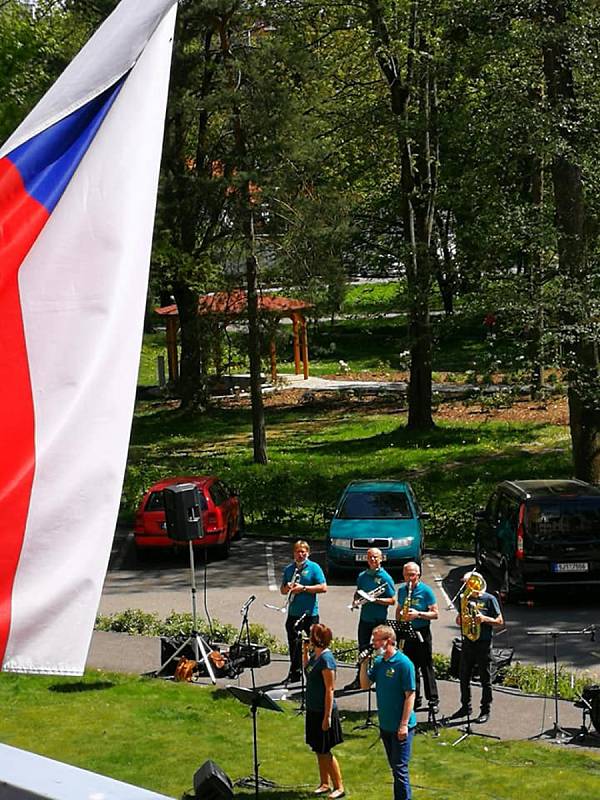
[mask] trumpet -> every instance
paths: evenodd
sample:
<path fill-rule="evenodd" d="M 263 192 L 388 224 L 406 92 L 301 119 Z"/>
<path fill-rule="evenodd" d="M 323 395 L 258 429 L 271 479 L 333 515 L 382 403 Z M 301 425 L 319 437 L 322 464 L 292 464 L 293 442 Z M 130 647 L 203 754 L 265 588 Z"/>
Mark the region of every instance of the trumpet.
<path fill-rule="evenodd" d="M 384 594 L 386 590 L 386 584 L 384 583 L 378 586 L 370 592 L 367 592 L 359 589 L 355 592 L 353 600 L 351 604 L 346 606 L 352 611 L 362 606 L 375 601 L 376 599 Z"/>
<path fill-rule="evenodd" d="M 273 604 L 264 603 L 264 607 L 277 611 L 285 615 L 288 611 L 292 598 L 291 587 L 288 591 L 284 605 L 280 607 Z M 296 564 L 294 572 L 288 585 L 293 585 L 297 583 L 304 567 L 304 564 L 299 566 Z"/>

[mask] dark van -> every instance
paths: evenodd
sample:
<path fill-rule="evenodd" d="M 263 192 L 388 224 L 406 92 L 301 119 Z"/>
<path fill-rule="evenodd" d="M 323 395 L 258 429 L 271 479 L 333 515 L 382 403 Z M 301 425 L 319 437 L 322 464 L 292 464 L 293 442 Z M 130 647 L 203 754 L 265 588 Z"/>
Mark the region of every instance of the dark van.
<path fill-rule="evenodd" d="M 498 577 L 502 594 L 507 600 L 528 596 L 537 588 L 556 586 L 581 586 L 600 585 L 600 488 L 577 480 L 525 480 L 500 482 L 484 509 L 476 514 L 475 559 L 478 568 Z"/>

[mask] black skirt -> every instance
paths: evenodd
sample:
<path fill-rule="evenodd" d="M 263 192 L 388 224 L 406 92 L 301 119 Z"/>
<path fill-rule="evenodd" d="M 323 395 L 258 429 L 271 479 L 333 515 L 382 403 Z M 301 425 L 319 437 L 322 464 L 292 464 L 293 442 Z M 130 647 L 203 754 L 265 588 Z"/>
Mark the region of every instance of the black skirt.
<path fill-rule="evenodd" d="M 333 707 L 331 725 L 328 731 L 322 731 L 323 711 L 306 711 L 305 741 L 312 749 L 317 754 L 328 754 L 332 748 L 343 741 L 343 735 L 337 707 Z"/>

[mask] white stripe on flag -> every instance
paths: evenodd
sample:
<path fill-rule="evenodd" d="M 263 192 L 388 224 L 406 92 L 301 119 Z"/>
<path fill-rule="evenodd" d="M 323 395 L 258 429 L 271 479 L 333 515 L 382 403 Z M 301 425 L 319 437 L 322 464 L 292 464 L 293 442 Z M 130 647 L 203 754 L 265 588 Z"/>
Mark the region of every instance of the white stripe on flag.
<path fill-rule="evenodd" d="M 67 68 L 0 149 L 0 158 L 13 149 L 92 99 L 111 86 L 133 66 L 165 14 L 176 4 L 176 0 L 122 0 L 117 7 L 85 45 Z"/>
<path fill-rule="evenodd" d="M 84 668 L 114 532 L 124 474 L 138 367 L 176 6 L 171 7 L 141 55 L 59 203 L 21 267 L 19 280 L 34 399 L 36 438 L 36 465 L 24 544 L 15 579 L 12 622 L 3 665 L 3 670 L 79 674 Z"/>

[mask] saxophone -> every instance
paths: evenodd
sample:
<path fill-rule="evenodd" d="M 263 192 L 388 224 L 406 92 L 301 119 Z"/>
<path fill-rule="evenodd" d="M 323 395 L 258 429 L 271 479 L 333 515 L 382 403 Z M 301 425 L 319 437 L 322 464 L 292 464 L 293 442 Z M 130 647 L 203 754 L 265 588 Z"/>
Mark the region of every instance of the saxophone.
<path fill-rule="evenodd" d="M 478 641 L 481 631 L 481 625 L 477 620 L 479 609 L 477 602 L 472 596 L 474 592 L 478 594 L 485 592 L 487 587 L 485 580 L 482 575 L 474 571 L 470 575 L 465 584 L 460 601 L 460 606 L 461 626 L 463 635 L 471 641 Z"/>
<path fill-rule="evenodd" d="M 411 582 L 407 580 L 406 584 L 407 590 L 407 595 L 403 603 L 401 614 L 402 620 L 408 623 L 408 612 L 410 608 L 411 604 L 412 592 L 413 587 Z"/>

